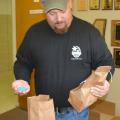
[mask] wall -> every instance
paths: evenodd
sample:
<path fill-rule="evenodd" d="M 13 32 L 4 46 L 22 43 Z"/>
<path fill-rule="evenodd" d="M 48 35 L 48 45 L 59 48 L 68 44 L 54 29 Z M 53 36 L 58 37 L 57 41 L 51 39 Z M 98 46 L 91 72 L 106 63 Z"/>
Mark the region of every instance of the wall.
<path fill-rule="evenodd" d="M 109 50 L 110 48 L 111 53 L 113 53 L 113 48 L 115 47 L 111 46 L 111 20 L 118 19 L 120 20 L 120 10 L 95 10 L 81 11 L 77 11 L 77 0 L 74 0 L 74 8 L 73 13 L 75 16 L 79 16 L 78 17 L 91 23 L 93 23 L 96 18 L 103 18 L 107 19 L 106 32 L 105 36 L 106 42 L 108 46 Z M 120 78 L 119 73 L 120 75 L 120 69 L 116 69 L 115 72 L 114 76 L 113 77 L 113 82 L 111 84 L 111 88 L 109 93 L 106 97 L 106 99 L 115 103 L 116 103 L 116 114 L 119 115 L 120 115 L 120 94 L 118 93 L 120 82 Z"/>
<path fill-rule="evenodd" d="M 0 0 L 0 14 L 9 15 L 11 15 L 12 11 L 11 13 L 12 10 L 11 5 L 11 0 Z"/>
<path fill-rule="evenodd" d="M 16 107 L 17 103 L 17 99 L 15 95 L 14 95 L 12 90 L 11 89 L 11 84 L 14 79 L 13 72 L 13 47 L 12 42 L 13 44 L 12 35 L 12 4 L 11 0 L 0 0 L 0 114 L 9 110 Z"/>
<path fill-rule="evenodd" d="M 1 56 L 0 63 L 0 69 L 1 67 L 0 71 L 4 71 L 9 70 L 13 67 L 11 66 L 12 64 L 12 51 L 13 53 L 12 48 L 12 19 L 11 4 L 11 0 L 1 0 L 0 3 L 0 27 L 1 25 L 0 30 L 0 55 Z"/>

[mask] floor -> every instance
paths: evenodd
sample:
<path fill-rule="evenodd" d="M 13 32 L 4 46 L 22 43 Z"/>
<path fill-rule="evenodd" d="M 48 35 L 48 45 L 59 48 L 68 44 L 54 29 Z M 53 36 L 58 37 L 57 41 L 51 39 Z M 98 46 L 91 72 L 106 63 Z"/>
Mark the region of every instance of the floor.
<path fill-rule="evenodd" d="M 0 120 L 28 120 L 27 116 L 27 112 L 26 111 L 21 109 L 17 107 L 15 108 L 0 115 Z"/>
<path fill-rule="evenodd" d="M 18 106 L 17 98 L 16 94 L 15 96 L 11 88 L 11 84 L 14 79 L 13 74 L 13 72 L 12 71 L 8 71 L 6 72 L 1 72 L 0 75 L 0 114 L 5 112 L 16 107 L 17 106 Z"/>

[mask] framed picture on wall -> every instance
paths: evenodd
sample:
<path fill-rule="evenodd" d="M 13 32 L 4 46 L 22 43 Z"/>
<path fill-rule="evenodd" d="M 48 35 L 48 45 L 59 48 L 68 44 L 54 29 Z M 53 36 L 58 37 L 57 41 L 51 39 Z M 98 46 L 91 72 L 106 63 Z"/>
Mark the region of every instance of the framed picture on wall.
<path fill-rule="evenodd" d="M 114 46 L 120 46 L 120 20 L 112 20 L 111 23 L 111 45 Z"/>
<path fill-rule="evenodd" d="M 115 62 L 115 64 L 116 68 L 120 68 L 120 48 L 114 48 L 114 52 L 113 55 Z"/>
<path fill-rule="evenodd" d="M 77 1 L 78 3 L 77 10 L 80 11 L 84 11 L 88 10 L 88 0 L 79 0 Z"/>
<path fill-rule="evenodd" d="M 107 20 L 105 19 L 96 19 L 93 24 L 99 31 L 103 37 L 105 37 L 105 33 L 106 25 Z"/>
<path fill-rule="evenodd" d="M 114 0 L 114 9 L 116 10 L 120 10 L 120 0 Z"/>
<path fill-rule="evenodd" d="M 40 2 L 40 0 L 33 0 L 33 2 Z"/>
<path fill-rule="evenodd" d="M 113 8 L 113 0 L 101 0 L 101 9 L 104 10 L 112 10 Z"/>
<path fill-rule="evenodd" d="M 100 0 L 89 0 L 89 9 L 92 10 L 99 10 L 100 8 Z"/>

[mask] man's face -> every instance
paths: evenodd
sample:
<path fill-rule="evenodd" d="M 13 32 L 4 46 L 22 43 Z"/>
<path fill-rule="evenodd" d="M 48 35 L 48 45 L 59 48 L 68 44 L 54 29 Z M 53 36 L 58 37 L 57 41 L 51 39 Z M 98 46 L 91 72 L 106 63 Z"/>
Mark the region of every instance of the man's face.
<path fill-rule="evenodd" d="M 70 7 L 68 5 L 66 11 L 61 10 L 57 9 L 53 9 L 47 12 L 46 15 L 46 16 L 48 23 L 53 30 L 57 33 L 59 34 L 63 34 L 63 33 L 67 32 L 72 20 L 72 11 Z"/>

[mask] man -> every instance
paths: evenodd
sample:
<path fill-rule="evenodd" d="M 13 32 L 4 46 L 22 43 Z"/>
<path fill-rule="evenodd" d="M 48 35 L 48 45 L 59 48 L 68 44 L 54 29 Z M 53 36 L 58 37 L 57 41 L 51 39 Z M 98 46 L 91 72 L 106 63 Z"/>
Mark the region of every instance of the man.
<path fill-rule="evenodd" d="M 24 40 L 19 49 L 17 53 L 17 59 L 14 66 L 14 70 L 16 79 L 17 80 L 13 82 L 12 87 L 15 93 L 19 95 L 23 95 L 29 92 L 30 88 L 29 83 L 31 73 L 34 67 L 35 71 L 35 85 L 36 95 L 41 94 L 49 94 L 54 100 L 55 107 L 56 111 L 56 120 L 88 120 L 88 109 L 83 110 L 82 112 L 78 113 L 72 108 L 68 101 L 68 96 L 70 90 L 76 87 L 83 81 L 91 74 L 92 70 L 95 70 L 98 66 L 107 65 L 113 66 L 111 71 L 112 75 L 114 71 L 114 66 L 113 62 L 112 57 L 103 38 L 102 38 L 100 34 L 93 26 L 86 22 L 73 16 L 72 13 L 72 0 L 44 0 L 44 4 L 46 16 L 46 20 L 36 24 L 31 27 L 26 34 Z M 91 94 L 92 94 L 98 97 L 101 97 L 107 94 L 109 90 L 109 75 L 103 86 L 96 86 L 91 88 Z M 23 87 L 27 88 L 26 90 L 19 92 L 18 87 Z"/>

